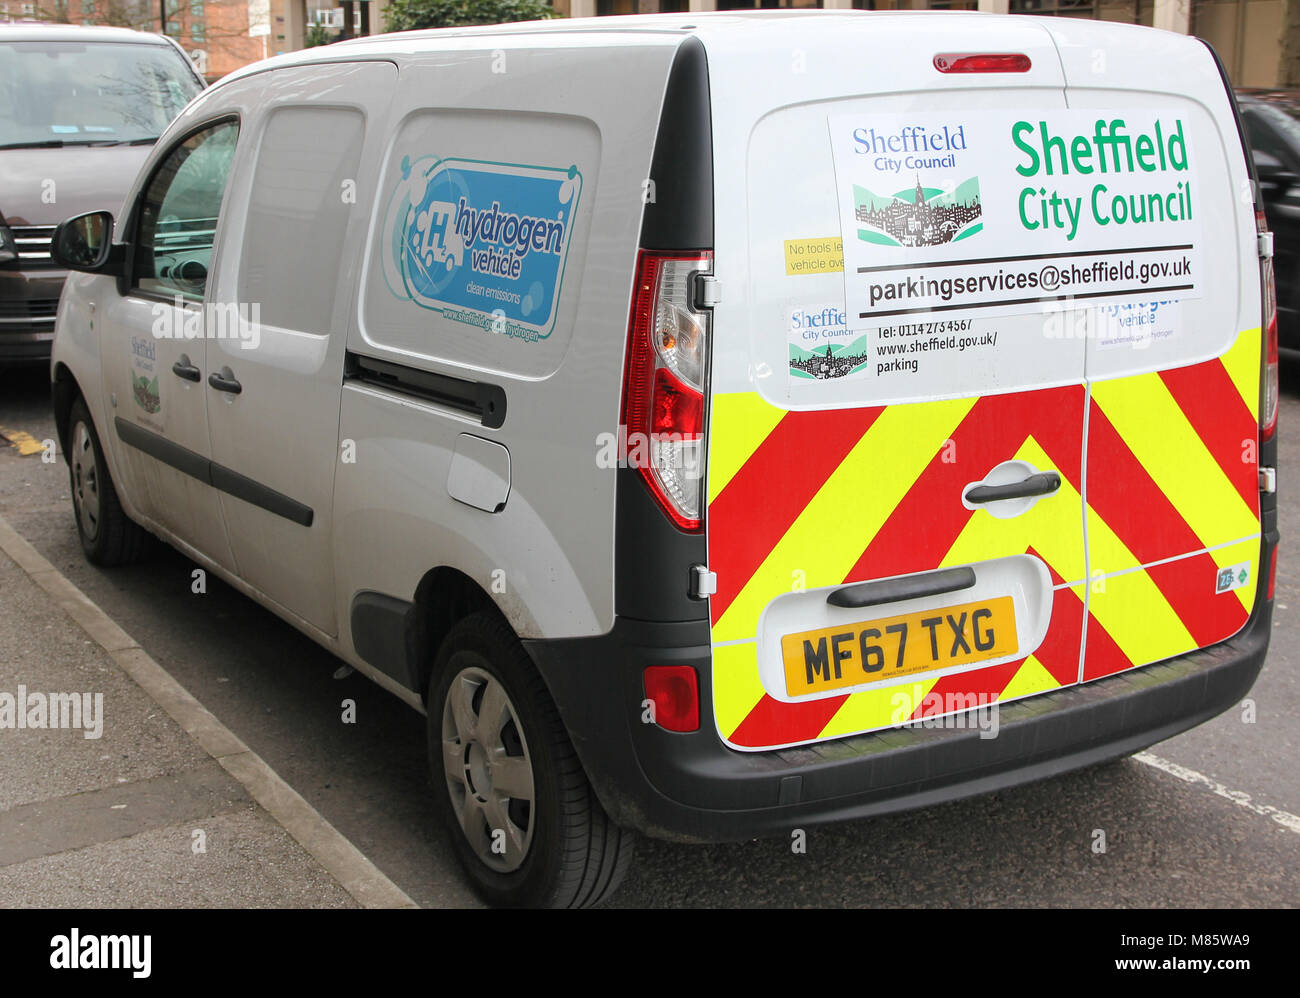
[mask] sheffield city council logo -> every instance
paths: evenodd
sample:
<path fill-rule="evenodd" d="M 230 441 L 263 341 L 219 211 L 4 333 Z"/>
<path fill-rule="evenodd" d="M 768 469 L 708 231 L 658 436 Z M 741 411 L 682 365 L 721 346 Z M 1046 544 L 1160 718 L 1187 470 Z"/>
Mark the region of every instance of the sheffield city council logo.
<path fill-rule="evenodd" d="M 978 177 L 969 178 L 951 191 L 923 186 L 918 173 L 914 187 L 886 196 L 879 195 L 864 187 L 853 184 L 854 215 L 859 224 L 858 238 L 877 245 L 912 247 L 939 245 L 970 237 L 982 230 L 982 210 Z"/>

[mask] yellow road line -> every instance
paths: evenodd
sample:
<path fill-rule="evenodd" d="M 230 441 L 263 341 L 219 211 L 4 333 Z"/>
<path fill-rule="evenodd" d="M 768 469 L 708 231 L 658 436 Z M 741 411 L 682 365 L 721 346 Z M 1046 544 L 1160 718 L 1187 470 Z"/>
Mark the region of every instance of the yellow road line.
<path fill-rule="evenodd" d="M 21 430 L 12 430 L 0 426 L 0 436 L 8 440 L 18 451 L 21 456 L 30 456 L 44 452 L 46 446 L 43 442 L 36 439 L 26 432 Z"/>

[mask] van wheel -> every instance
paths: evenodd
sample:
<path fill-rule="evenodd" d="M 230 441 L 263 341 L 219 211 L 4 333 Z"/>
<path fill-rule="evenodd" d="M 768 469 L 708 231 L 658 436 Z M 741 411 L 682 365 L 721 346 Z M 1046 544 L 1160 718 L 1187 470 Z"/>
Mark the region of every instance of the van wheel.
<path fill-rule="evenodd" d="M 454 626 L 441 646 L 432 679 L 428 709 L 428 746 L 436 805 L 464 869 L 480 895 L 491 904 L 515 907 L 583 907 L 595 905 L 614 890 L 625 874 L 632 856 L 632 834 L 613 824 L 605 814 L 589 784 L 546 687 L 516 636 L 505 622 L 492 613 L 476 613 Z"/>
<path fill-rule="evenodd" d="M 93 422 L 83 399 L 78 397 L 70 410 L 68 459 L 74 514 L 83 551 L 90 562 L 106 567 L 131 563 L 140 559 L 145 552 L 150 535 L 126 516 L 116 494 Z"/>

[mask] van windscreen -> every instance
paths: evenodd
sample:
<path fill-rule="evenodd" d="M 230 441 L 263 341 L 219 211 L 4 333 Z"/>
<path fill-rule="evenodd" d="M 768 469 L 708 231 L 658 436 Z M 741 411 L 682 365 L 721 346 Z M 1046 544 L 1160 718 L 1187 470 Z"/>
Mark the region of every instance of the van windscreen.
<path fill-rule="evenodd" d="M 0 44 L 0 148 L 129 143 L 155 140 L 171 120 L 200 89 L 193 73 L 184 64 L 183 57 L 169 47 L 145 44 L 17 41 Z"/>

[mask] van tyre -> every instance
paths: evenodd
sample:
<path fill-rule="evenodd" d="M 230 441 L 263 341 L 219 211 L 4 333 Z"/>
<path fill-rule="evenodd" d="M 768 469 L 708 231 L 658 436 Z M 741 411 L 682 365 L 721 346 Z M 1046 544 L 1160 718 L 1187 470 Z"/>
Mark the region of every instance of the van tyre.
<path fill-rule="evenodd" d="M 604 812 L 590 786 L 546 686 L 512 629 L 494 613 L 475 613 L 456 624 L 442 643 L 433 673 L 428 704 L 428 749 L 436 806 L 462 865 L 478 893 L 489 903 L 500 906 L 565 908 L 594 906 L 618 887 L 629 866 L 633 850 L 633 834 L 615 825 Z"/>
<path fill-rule="evenodd" d="M 84 399 L 79 397 L 73 404 L 69 414 L 68 459 L 74 515 L 82 548 L 88 560 L 97 565 L 108 567 L 132 563 L 141 559 L 147 550 L 151 535 L 127 517 L 120 504 L 110 476 L 102 447 Z"/>

